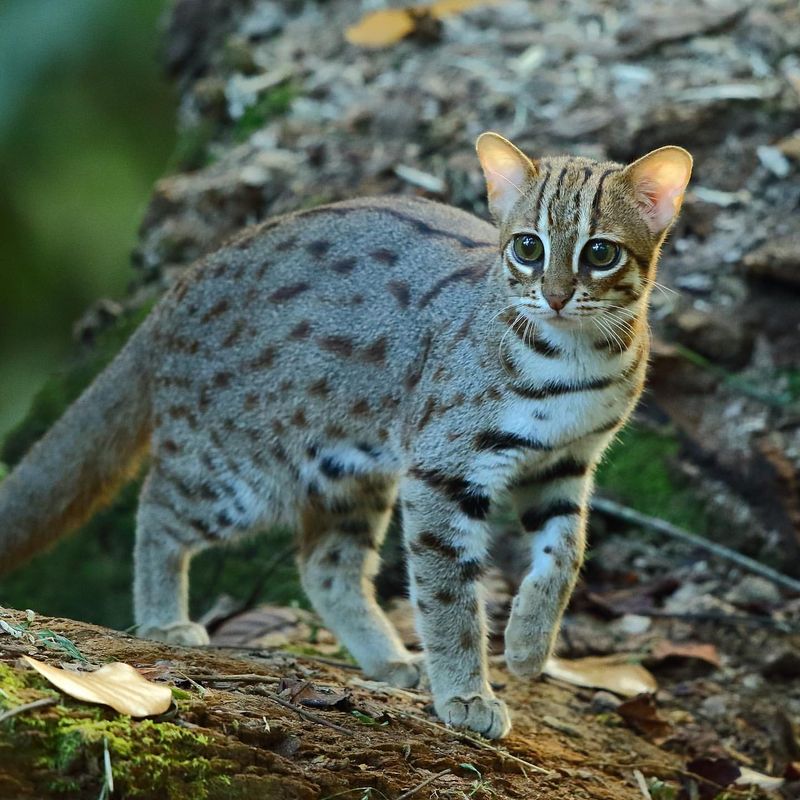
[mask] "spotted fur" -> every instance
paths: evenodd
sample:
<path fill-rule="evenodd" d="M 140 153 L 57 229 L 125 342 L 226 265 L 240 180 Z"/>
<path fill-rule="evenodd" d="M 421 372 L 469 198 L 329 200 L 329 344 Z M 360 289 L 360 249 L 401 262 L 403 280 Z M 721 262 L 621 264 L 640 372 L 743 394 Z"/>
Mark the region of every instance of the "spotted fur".
<path fill-rule="evenodd" d="M 478 144 L 497 227 L 458 210 L 419 198 L 360 199 L 300 212 L 255 227 L 184 274 L 120 355 L 0 486 L 0 552 L 6 569 L 87 517 L 98 501 L 125 478 L 136 455 L 148 448 L 152 457 L 138 508 L 134 594 L 140 634 L 191 645 L 207 641 L 205 630 L 187 618 L 187 573 L 190 557 L 199 550 L 278 523 L 297 528 L 302 583 L 319 614 L 370 676 L 410 687 L 420 672 L 375 600 L 372 580 L 379 565 L 378 551 L 398 497 L 409 561 L 409 579 L 436 709 L 444 720 L 498 738 L 509 730 L 508 712 L 489 687 L 481 582 L 488 546 L 487 517 L 500 494 L 511 491 L 531 560 L 506 629 L 506 657 L 511 671 L 528 676 L 542 669 L 583 557 L 585 521 L 594 465 L 629 414 L 642 388 L 648 355 L 646 307 L 660 245 L 679 204 L 679 153 L 653 154 L 629 167 L 566 157 L 531 162 L 501 137 L 489 133 Z M 588 237 L 612 237 L 623 249 L 622 264 L 606 274 L 591 271 L 576 256 Z M 545 244 L 546 258 L 533 268 L 517 262 L 511 244 L 520 231 L 534 232 Z"/>

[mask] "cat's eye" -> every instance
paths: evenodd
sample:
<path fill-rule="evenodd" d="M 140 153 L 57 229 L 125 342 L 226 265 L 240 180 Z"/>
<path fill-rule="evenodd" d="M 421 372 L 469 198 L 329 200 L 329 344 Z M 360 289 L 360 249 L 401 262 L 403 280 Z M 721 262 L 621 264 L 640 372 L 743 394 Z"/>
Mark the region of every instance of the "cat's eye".
<path fill-rule="evenodd" d="M 541 239 L 537 236 L 533 234 L 516 234 L 513 240 L 513 249 L 514 255 L 519 262 L 526 265 L 532 265 L 543 260 L 544 256 L 544 246 Z"/>
<path fill-rule="evenodd" d="M 621 248 L 615 243 L 611 241 L 603 239 L 592 239 L 585 246 L 582 252 L 582 261 L 595 269 L 609 269 L 615 266 L 619 261 L 621 254 Z"/>

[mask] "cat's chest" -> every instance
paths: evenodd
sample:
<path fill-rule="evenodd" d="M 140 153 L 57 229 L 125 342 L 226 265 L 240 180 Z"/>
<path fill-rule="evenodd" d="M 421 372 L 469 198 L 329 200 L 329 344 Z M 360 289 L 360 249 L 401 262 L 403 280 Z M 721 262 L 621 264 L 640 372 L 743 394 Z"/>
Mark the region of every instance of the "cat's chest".
<path fill-rule="evenodd" d="M 602 360 L 592 353 L 546 365 L 539 369 L 520 370 L 516 379 L 508 384 L 494 422 L 496 446 L 479 452 L 475 461 L 473 475 L 481 483 L 499 488 L 520 472 L 546 464 L 576 447 L 586 447 L 596 440 L 598 449 L 602 448 L 603 436 L 627 416 L 636 399 L 644 353 L 640 350 L 614 360 Z"/>

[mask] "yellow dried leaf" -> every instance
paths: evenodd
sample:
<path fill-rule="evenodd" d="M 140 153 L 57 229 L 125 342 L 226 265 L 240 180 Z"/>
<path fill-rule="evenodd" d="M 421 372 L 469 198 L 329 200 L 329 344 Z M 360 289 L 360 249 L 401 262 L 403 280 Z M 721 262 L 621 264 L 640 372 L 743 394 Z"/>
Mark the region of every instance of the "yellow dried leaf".
<path fill-rule="evenodd" d="M 398 42 L 415 31 L 423 20 L 432 18 L 440 19 L 464 12 L 476 6 L 494 4 L 502 0 L 439 0 L 431 5 L 412 5 L 401 8 L 379 10 L 365 14 L 357 24 L 348 28 L 345 33 L 345 37 L 348 42 L 358 46 L 370 48 L 383 48 Z"/>
<path fill-rule="evenodd" d="M 135 717 L 145 717 L 163 713 L 171 706 L 172 696 L 170 688 L 147 681 L 138 671 L 128 664 L 117 662 L 106 665 L 93 672 L 73 672 L 51 666 L 28 656 L 22 656 L 26 662 L 55 686 L 68 695 L 79 700 L 107 705 L 120 713 Z"/>
<path fill-rule="evenodd" d="M 497 4 L 501 0 L 439 0 L 430 6 L 428 10 L 431 15 L 439 19 L 456 14 L 463 13 L 475 7 L 483 5 L 492 5 Z"/>
<path fill-rule="evenodd" d="M 409 8 L 381 10 L 367 14 L 355 25 L 348 28 L 345 33 L 345 37 L 349 43 L 363 47 L 376 48 L 386 47 L 399 41 L 414 31 L 415 27 L 415 20 Z"/>
<path fill-rule="evenodd" d="M 578 686 L 603 689 L 625 697 L 632 697 L 644 693 L 654 693 L 658 687 L 655 677 L 646 669 L 640 665 L 627 662 L 628 657 L 623 654 L 599 657 L 590 657 L 572 660 L 553 658 L 548 659 L 544 668 L 544 674 L 556 679 Z"/>

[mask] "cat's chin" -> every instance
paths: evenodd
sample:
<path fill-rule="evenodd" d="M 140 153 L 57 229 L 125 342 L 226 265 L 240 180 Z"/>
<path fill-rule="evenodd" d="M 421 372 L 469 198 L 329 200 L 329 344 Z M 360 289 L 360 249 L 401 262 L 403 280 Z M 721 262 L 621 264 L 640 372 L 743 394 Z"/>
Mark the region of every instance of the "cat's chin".
<path fill-rule="evenodd" d="M 565 315 L 554 312 L 550 314 L 541 315 L 538 319 L 546 324 L 551 325 L 560 329 L 567 329 L 580 326 L 583 318 L 581 317 Z"/>

